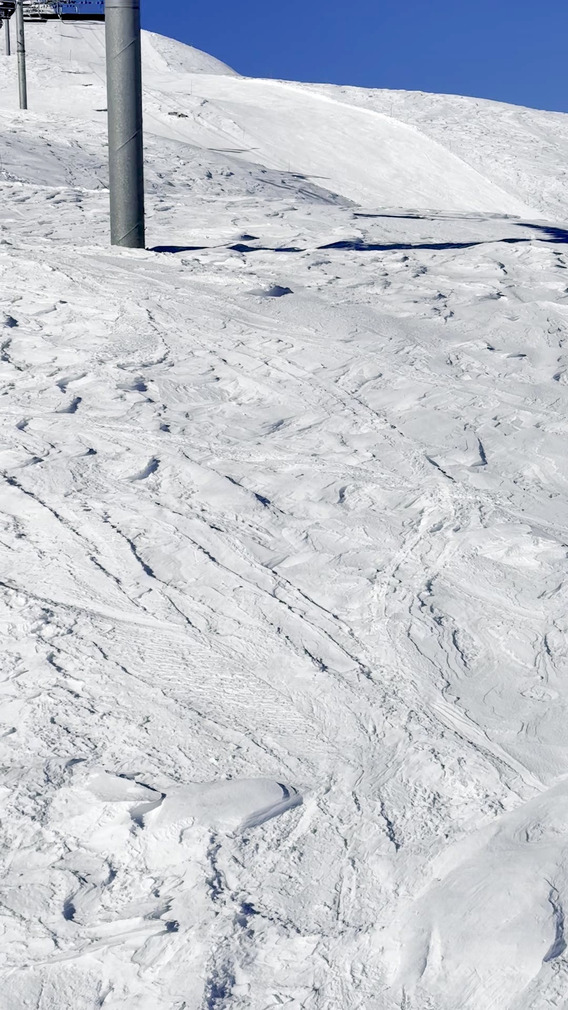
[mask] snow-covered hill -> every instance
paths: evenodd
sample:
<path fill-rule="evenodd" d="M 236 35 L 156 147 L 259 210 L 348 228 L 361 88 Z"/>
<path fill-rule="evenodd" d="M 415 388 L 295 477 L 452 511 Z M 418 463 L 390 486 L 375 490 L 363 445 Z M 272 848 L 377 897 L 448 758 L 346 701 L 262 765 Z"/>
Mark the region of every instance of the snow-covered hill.
<path fill-rule="evenodd" d="M 15 59 L 0 58 L 0 644 L 0 1007 L 47 1010 L 535 1010 L 564 1005 L 568 973 L 563 919 L 568 893 L 567 493 L 568 321 L 565 191 L 567 117 L 467 99 L 246 80 L 204 54 L 154 35 L 144 35 L 148 251 L 109 249 L 103 33 L 100 25 L 28 25 L 30 113 L 16 110 Z"/>

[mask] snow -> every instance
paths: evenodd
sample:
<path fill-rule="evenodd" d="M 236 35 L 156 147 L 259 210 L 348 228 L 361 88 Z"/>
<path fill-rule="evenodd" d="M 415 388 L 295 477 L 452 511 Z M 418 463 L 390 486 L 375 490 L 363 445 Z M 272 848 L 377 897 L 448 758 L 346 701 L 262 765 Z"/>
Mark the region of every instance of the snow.
<path fill-rule="evenodd" d="M 148 250 L 109 248 L 103 33 L 100 25 L 28 25 L 30 113 L 16 110 L 15 60 L 0 58 L 0 643 L 0 974 L 5 1007 L 44 1010 L 329 1010 L 534 1010 L 563 1005 L 568 977 L 563 924 L 568 892 L 566 423 L 568 396 L 565 169 L 568 141 L 567 117 L 456 97 L 364 91 L 241 78 L 212 58 L 155 35 L 144 35 Z"/>

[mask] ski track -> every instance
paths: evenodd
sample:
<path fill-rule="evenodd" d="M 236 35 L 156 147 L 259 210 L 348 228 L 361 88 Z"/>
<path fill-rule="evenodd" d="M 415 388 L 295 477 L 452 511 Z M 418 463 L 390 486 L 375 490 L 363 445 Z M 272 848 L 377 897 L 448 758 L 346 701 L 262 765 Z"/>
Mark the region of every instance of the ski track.
<path fill-rule="evenodd" d="M 178 248 L 178 253 L 108 250 L 102 120 L 87 129 L 79 100 L 71 124 L 43 111 L 27 118 L 3 108 L 0 231 L 0 623 L 1 973 L 6 1006 L 56 1010 L 267 1010 L 271 1007 L 365 1010 L 530 1010 L 563 1005 L 566 982 L 564 911 L 567 904 L 568 761 L 566 755 L 566 255 L 562 238 L 543 223 L 475 213 L 368 211 L 301 174 L 199 147 L 215 130 L 235 140 L 251 126 L 223 101 L 208 110 L 192 90 L 196 133 L 191 148 L 177 118 L 164 138 L 166 117 L 179 103 L 167 82 L 170 61 L 198 58 L 154 35 L 145 41 L 149 69 L 148 189 L 150 245 Z M 182 784 L 226 781 L 287 782 L 266 823 L 229 830 L 192 809 L 179 824 L 159 821 L 164 802 Z M 91 36 L 93 103 L 101 108 L 99 50 Z M 537 187 L 526 184 L 514 197 L 533 204 Z M 35 81 L 45 78 L 54 57 L 46 50 Z M 51 143 L 48 166 L 38 154 L 38 137 Z M 216 88 L 222 96 L 237 78 L 221 77 Z"/>

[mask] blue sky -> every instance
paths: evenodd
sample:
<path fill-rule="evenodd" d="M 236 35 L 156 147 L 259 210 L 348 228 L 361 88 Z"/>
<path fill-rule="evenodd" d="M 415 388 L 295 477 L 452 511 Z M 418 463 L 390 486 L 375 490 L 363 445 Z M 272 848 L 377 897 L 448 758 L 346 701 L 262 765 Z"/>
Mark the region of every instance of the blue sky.
<path fill-rule="evenodd" d="M 283 0 L 275 4 L 269 0 L 166 0 L 141 0 L 143 26 L 192 44 L 223 59 L 244 74 L 312 81 L 464 94 L 568 112 L 568 87 L 566 71 L 568 36 L 568 1 L 564 0 L 404 0 Z"/>

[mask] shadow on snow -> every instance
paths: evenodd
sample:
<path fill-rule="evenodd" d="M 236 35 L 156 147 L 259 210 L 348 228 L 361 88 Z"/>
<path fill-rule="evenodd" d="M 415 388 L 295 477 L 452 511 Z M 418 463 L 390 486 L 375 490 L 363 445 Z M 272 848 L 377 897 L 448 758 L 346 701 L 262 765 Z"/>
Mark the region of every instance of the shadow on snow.
<path fill-rule="evenodd" d="M 440 251 L 454 249 L 465 249 L 490 244 L 516 244 L 535 242 L 534 236 L 511 236 L 498 239 L 461 241 L 372 243 L 357 239 L 353 240 L 341 240 L 315 247 L 317 251 L 327 251 L 336 250 L 360 252 L 425 250 Z M 310 251 L 305 248 L 293 246 L 270 247 L 240 243 L 227 246 L 163 245 L 152 247 L 150 252 L 173 254 L 221 249 L 242 253 L 266 252 L 281 253 L 298 253 Z M 551 225 L 527 224 L 523 222 L 512 222 L 515 226 L 529 229 L 541 233 L 535 239 L 550 244 L 568 244 L 568 229 Z M 359 213 L 356 217 L 390 218 L 397 217 L 408 219 L 442 220 L 428 215 L 408 214 L 367 214 Z"/>

